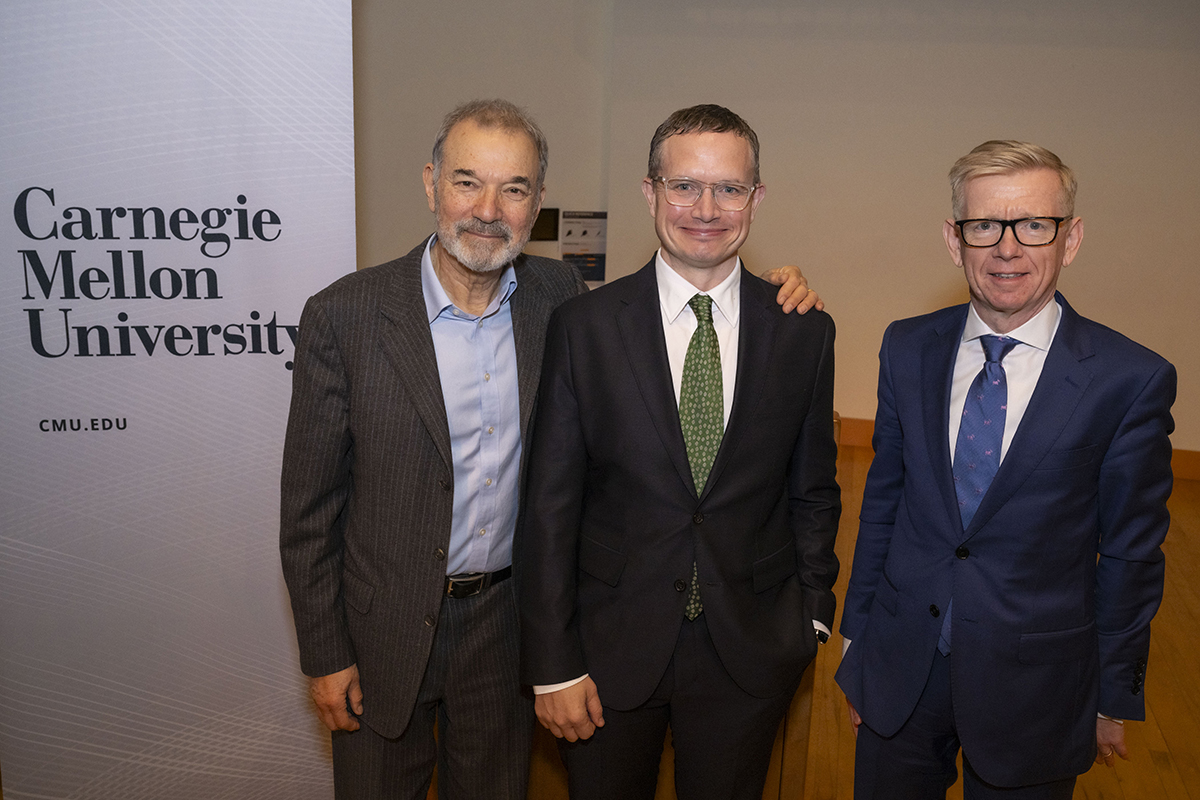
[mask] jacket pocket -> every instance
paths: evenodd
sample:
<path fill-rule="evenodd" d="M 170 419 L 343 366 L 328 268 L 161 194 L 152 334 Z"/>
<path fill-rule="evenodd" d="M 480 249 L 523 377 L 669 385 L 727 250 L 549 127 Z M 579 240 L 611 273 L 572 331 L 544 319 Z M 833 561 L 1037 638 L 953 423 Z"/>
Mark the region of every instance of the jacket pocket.
<path fill-rule="evenodd" d="M 1018 658 L 1021 663 L 1030 664 L 1041 664 L 1065 662 L 1083 659 L 1097 649 L 1097 640 L 1094 621 L 1080 627 L 1059 631 L 1020 634 Z"/>
<path fill-rule="evenodd" d="M 372 604 L 375 591 L 374 587 L 350 571 L 343 571 L 342 591 L 346 603 L 360 613 L 364 614 L 368 613 Z"/>
<path fill-rule="evenodd" d="M 1052 450 L 1036 465 L 1035 470 L 1056 470 L 1069 469 L 1084 466 L 1092 462 L 1098 449 L 1097 444 L 1084 447 L 1066 450 Z"/>
<path fill-rule="evenodd" d="M 886 611 L 893 616 L 897 615 L 898 605 L 898 591 L 892 583 L 885 572 L 881 572 L 880 579 L 876 587 L 874 598 L 877 603 Z"/>
<path fill-rule="evenodd" d="M 781 583 L 795 573 L 797 568 L 797 558 L 794 543 L 789 540 L 785 545 L 773 553 L 753 563 L 753 589 L 756 593 L 765 591 Z"/>
<path fill-rule="evenodd" d="M 627 560 L 624 554 L 586 536 L 581 536 L 580 540 L 578 557 L 579 567 L 582 571 L 608 585 L 613 587 L 617 586 Z"/>

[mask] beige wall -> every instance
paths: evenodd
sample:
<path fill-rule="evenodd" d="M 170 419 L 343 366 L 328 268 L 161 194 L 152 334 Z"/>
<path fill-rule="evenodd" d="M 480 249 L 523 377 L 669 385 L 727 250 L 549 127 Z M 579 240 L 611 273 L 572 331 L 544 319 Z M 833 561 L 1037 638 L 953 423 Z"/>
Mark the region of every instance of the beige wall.
<path fill-rule="evenodd" d="M 760 134 L 766 198 L 743 256 L 756 272 L 784 261 L 802 265 L 839 324 L 837 407 L 844 417 L 873 417 L 878 339 L 889 321 L 965 300 L 965 285 L 941 242 L 940 223 L 950 212 L 945 174 L 953 160 L 986 138 L 1021 138 L 1056 150 L 1081 176 L 1077 211 L 1086 221 L 1085 243 L 1059 284 L 1077 310 L 1124 332 L 1169 358 L 1181 371 L 1175 446 L 1200 451 L 1200 312 L 1200 266 L 1192 244 L 1200 219 L 1200 6 L 1191 0 L 1037 2 L 777 0 L 573 0 L 489 3 L 478 0 L 364 0 L 354 3 L 359 265 L 368 266 L 407 251 L 433 228 L 418 179 L 441 116 L 458 102 L 479 96 L 503 96 L 529 108 L 545 128 L 552 150 L 546 202 L 549 206 L 609 211 L 609 278 L 632 272 L 647 260 L 656 242 L 638 187 L 652 130 L 671 110 L 698 102 L 721 102 L 745 117 Z"/>

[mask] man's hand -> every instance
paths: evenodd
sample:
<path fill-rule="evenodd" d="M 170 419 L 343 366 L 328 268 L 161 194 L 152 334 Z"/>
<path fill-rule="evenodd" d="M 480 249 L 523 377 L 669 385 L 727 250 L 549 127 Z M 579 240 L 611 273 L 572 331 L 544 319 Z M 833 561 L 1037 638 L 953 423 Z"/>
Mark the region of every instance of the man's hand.
<path fill-rule="evenodd" d="M 604 725 L 601 705 L 595 683 L 589 676 L 580 682 L 559 691 L 537 695 L 535 701 L 535 712 L 541 724 L 557 737 L 573 742 L 591 737 L 597 728 Z"/>
<path fill-rule="evenodd" d="M 1129 760 L 1124 733 L 1124 725 L 1114 720 L 1097 717 L 1097 754 L 1095 760 L 1095 764 L 1104 764 L 1111 767 L 1115 762 L 1115 755 L 1124 760 Z"/>
<path fill-rule="evenodd" d="M 348 712 L 347 705 L 355 715 L 363 714 L 362 693 L 359 682 L 359 675 L 356 664 L 335 673 L 310 679 L 310 694 L 316 707 L 319 718 L 330 731 L 343 730 L 354 731 L 359 729 L 360 723 Z"/>
<path fill-rule="evenodd" d="M 862 723 L 862 719 L 847 697 L 847 705 L 849 713 L 849 716 L 855 737 L 857 737 L 859 729 Z"/>
<path fill-rule="evenodd" d="M 808 288 L 808 282 L 799 268 L 791 265 L 765 271 L 761 277 L 770 283 L 781 286 L 776 302 L 781 305 L 786 314 L 794 310 L 802 314 L 814 307 L 818 310 L 824 310 L 824 304 L 816 292 Z"/>

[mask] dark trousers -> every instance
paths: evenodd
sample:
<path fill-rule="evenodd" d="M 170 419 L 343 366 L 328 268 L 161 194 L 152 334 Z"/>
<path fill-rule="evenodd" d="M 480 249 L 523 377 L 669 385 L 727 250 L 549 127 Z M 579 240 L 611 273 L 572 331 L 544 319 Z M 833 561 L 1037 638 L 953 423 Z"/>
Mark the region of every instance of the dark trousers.
<path fill-rule="evenodd" d="M 670 727 L 675 756 L 675 789 L 680 800 L 760 799 L 778 726 L 790 703 L 796 687 L 772 698 L 756 698 L 744 692 L 726 672 L 712 644 L 703 613 L 695 621 L 683 623 L 671 662 L 650 700 L 630 712 L 603 707 L 605 724 L 590 739 L 572 743 L 559 740 L 560 752 L 567 767 L 571 800 L 653 800 L 666 731 Z M 604 699 L 604 686 L 597 686 L 602 703 Z"/>
<path fill-rule="evenodd" d="M 436 763 L 439 797 L 445 800 L 526 799 L 533 718 L 532 698 L 521 692 L 518 671 L 518 627 L 513 581 L 507 580 L 469 598 L 443 599 L 437 631 L 412 716 L 403 735 L 395 739 L 383 738 L 364 724 L 355 732 L 334 732 L 332 738 L 336 798 L 340 800 L 424 800 Z"/>
<path fill-rule="evenodd" d="M 950 658 L 939 653 L 934 655 L 934 663 L 926 686 L 911 717 L 895 736 L 883 738 L 863 724 L 859 729 L 856 745 L 854 800 L 944 800 L 947 790 L 957 779 L 956 757 L 961 746 L 954 721 L 950 677 Z M 1075 777 L 1049 783 L 1015 788 L 996 787 L 983 781 L 974 771 L 964 752 L 963 800 L 1070 800 L 1076 781 Z"/>

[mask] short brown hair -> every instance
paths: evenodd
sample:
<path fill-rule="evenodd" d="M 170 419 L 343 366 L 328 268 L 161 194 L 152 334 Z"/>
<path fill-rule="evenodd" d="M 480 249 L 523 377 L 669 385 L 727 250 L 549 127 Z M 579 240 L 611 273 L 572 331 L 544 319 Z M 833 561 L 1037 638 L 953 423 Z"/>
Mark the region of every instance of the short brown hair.
<path fill-rule="evenodd" d="M 714 104 L 703 104 L 679 110 L 670 115 L 657 129 L 652 139 L 648 163 L 648 178 L 660 177 L 663 144 L 670 136 L 697 133 L 719 133 L 732 132 L 744 139 L 750 144 L 753 156 L 754 181 L 756 185 L 760 182 L 759 159 L 759 142 L 756 133 L 740 116 L 728 109 Z"/>
<path fill-rule="evenodd" d="M 459 106 L 446 115 L 434 143 L 432 158 L 435 177 L 440 175 L 444 144 L 452 128 L 463 121 L 471 121 L 483 128 L 499 128 L 506 131 L 525 133 L 535 145 L 538 154 L 539 164 L 535 192 L 541 190 L 548 165 L 548 142 L 538 125 L 526 111 L 506 100 L 494 99 L 470 101 Z"/>
<path fill-rule="evenodd" d="M 955 219 L 962 219 L 966 213 L 966 185 L 971 179 L 986 175 L 1001 175 L 1041 168 L 1053 169 L 1058 175 L 1062 184 L 1061 201 L 1064 216 L 1073 216 L 1077 182 L 1073 171 L 1063 163 L 1057 155 L 1045 148 L 1034 144 L 1013 140 L 991 140 L 981 144 L 956 161 L 949 173 L 952 195 L 952 211 Z"/>

